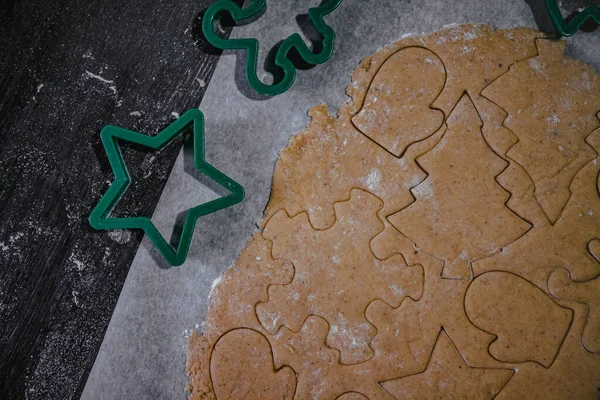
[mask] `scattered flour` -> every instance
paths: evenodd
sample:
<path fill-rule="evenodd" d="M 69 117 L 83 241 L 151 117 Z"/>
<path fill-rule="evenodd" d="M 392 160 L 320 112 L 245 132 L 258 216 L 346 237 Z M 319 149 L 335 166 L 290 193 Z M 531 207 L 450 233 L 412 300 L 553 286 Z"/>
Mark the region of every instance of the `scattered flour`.
<path fill-rule="evenodd" d="M 560 119 L 555 115 L 551 117 L 548 117 L 547 120 L 550 125 L 551 123 L 556 124 L 560 122 Z"/>
<path fill-rule="evenodd" d="M 221 275 L 215 279 L 212 283 L 211 285 L 211 289 L 209 294 L 209 298 L 212 297 L 212 291 L 221 283 L 223 279 L 222 275 Z"/>
<path fill-rule="evenodd" d="M 78 298 L 79 292 L 75 291 L 72 291 L 72 294 L 75 305 L 79 307 L 80 303 Z"/>
<path fill-rule="evenodd" d="M 363 179 L 363 181 L 367 186 L 369 190 L 370 191 L 374 191 L 378 189 L 382 178 L 381 173 L 378 168 L 373 168 L 375 169 L 372 169 L 367 177 Z"/>
<path fill-rule="evenodd" d="M 19 232 L 15 234 L 10 236 L 9 239 L 9 243 L 12 244 L 13 244 L 25 235 L 21 232 Z"/>
<path fill-rule="evenodd" d="M 108 232 L 108 236 L 114 241 L 120 244 L 124 244 L 128 242 L 131 238 L 131 232 L 127 230 L 122 230 L 118 229 L 120 230 L 113 230 Z"/>
<path fill-rule="evenodd" d="M 528 65 L 535 71 L 539 73 L 543 73 L 543 67 L 539 60 L 536 58 L 532 58 L 528 60 Z"/>
<path fill-rule="evenodd" d="M 72 255 L 69 257 L 70 260 L 78 271 L 80 272 L 84 270 L 85 266 L 85 264 L 80 260 L 76 258 L 75 258 L 74 254 L 70 254 Z"/>
<path fill-rule="evenodd" d="M 117 95 L 117 90 L 115 84 L 114 86 L 114 81 L 106 79 L 99 75 L 92 73 L 91 72 L 86 70 L 85 73 L 91 78 L 99 80 L 99 81 L 109 85 L 109 89 L 116 95 Z"/>

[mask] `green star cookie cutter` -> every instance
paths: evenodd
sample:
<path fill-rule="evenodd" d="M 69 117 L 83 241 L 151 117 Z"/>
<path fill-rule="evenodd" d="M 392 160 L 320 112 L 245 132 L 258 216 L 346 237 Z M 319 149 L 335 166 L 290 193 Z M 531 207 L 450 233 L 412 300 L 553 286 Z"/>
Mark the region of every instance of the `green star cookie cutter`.
<path fill-rule="evenodd" d="M 243 187 L 205 161 L 204 150 L 204 116 L 198 109 L 191 109 L 155 136 L 150 136 L 118 127 L 109 125 L 103 128 L 100 135 L 115 178 L 111 185 L 92 212 L 89 217 L 89 222 L 93 228 L 100 230 L 123 229 L 142 229 L 169 264 L 175 267 L 183 264 L 187 256 L 196 223 L 198 218 L 241 202 L 245 195 Z M 109 218 L 109 215 L 130 184 L 131 180 L 120 149 L 116 140 L 121 140 L 141 145 L 156 150 L 164 148 L 179 136 L 184 134 L 193 129 L 194 151 L 194 162 L 196 169 L 203 173 L 231 192 L 229 195 L 208 202 L 192 208 L 187 211 L 180 239 L 176 248 L 172 247 L 162 236 L 148 217 L 116 218 Z"/>
<path fill-rule="evenodd" d="M 546 0 L 546 5 L 552 21 L 559 35 L 567 37 L 575 34 L 589 18 L 600 24 L 600 7 L 592 5 L 580 12 L 567 24 L 562 15 L 556 0 Z"/>
<path fill-rule="evenodd" d="M 211 45 L 222 50 L 231 49 L 243 49 L 247 50 L 246 67 L 246 76 L 251 87 L 259 93 L 264 95 L 273 96 L 280 94 L 288 90 L 294 82 L 296 74 L 296 68 L 287 55 L 294 48 L 306 63 L 316 65 L 326 62 L 333 53 L 335 34 L 333 30 L 324 20 L 324 16 L 334 11 L 343 0 L 327 0 L 320 6 L 308 9 L 309 18 L 322 38 L 322 48 L 318 53 L 313 53 L 303 40 L 300 35 L 296 33 L 288 37 L 282 42 L 275 55 L 274 65 L 283 70 L 283 78 L 271 85 L 263 83 L 257 76 L 259 42 L 256 38 L 225 39 L 219 36 L 214 30 L 213 24 L 221 18 L 226 13 L 230 14 L 234 22 L 243 24 L 243 20 L 248 20 L 258 15 L 266 9 L 266 0 L 253 0 L 251 4 L 243 9 L 231 0 L 218 0 L 207 9 L 203 18 L 202 25 L 203 34 Z"/>

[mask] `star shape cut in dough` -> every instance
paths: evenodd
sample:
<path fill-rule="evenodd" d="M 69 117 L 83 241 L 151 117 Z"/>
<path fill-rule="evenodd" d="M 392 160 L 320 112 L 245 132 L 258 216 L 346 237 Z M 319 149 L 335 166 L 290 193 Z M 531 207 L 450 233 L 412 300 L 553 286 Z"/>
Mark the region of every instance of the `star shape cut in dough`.
<path fill-rule="evenodd" d="M 89 220 L 92 227 L 99 230 L 122 229 L 142 229 L 160 252 L 168 263 L 174 266 L 180 266 L 186 260 L 197 218 L 241 202 L 245 195 L 243 187 L 205 161 L 204 146 L 204 116 L 198 109 L 191 109 L 162 131 L 155 136 L 151 136 L 110 125 L 103 128 L 100 135 L 115 178 L 113 182 L 90 215 Z M 159 150 L 165 147 L 178 137 L 187 133 L 193 129 L 194 155 L 194 162 L 195 168 L 228 190 L 230 194 L 191 208 L 187 212 L 179 241 L 176 248 L 169 244 L 148 217 L 110 218 L 109 215 L 131 182 L 121 151 L 117 143 L 120 140 L 138 144 L 155 150 Z"/>
<path fill-rule="evenodd" d="M 450 338 L 445 331 L 441 329 L 425 370 L 419 373 L 380 383 L 384 389 L 397 399 L 451 399 L 493 399 L 502 389 L 513 376 L 514 371 L 510 369 L 480 368 L 472 368 L 467 365 Z"/>

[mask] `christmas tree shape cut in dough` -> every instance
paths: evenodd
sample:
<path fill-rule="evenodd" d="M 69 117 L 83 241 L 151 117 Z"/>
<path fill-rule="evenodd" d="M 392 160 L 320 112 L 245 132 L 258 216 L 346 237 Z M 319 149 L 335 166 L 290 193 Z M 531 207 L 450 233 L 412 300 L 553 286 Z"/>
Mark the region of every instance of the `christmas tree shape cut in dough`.
<path fill-rule="evenodd" d="M 490 257 L 473 263 L 473 270 L 476 276 L 488 271 L 504 271 L 511 272 L 520 276 L 541 288 L 546 288 L 549 275 L 559 266 L 568 270 L 573 280 L 582 281 L 593 279 L 600 274 L 600 266 L 595 238 L 600 237 L 600 198 L 598 194 L 598 182 L 600 166 L 600 157 L 586 164 L 575 177 L 570 187 L 571 196 L 559 219 L 552 225 L 542 216 L 540 223 L 536 223 L 533 229 L 519 240 L 505 247 L 502 252 L 497 253 Z"/>
<path fill-rule="evenodd" d="M 600 124 L 596 115 L 600 109 L 600 79 L 591 67 L 582 62 L 563 56 L 566 41 L 536 40 L 539 56 L 515 63 L 507 73 L 501 76 L 482 91 L 482 95 L 502 107 L 509 114 L 503 124 L 518 136 L 519 140 L 508 152 L 507 156 L 514 160 L 526 170 L 535 184 L 535 196 L 551 223 L 555 223 L 560 216 L 571 195 L 569 187 L 578 171 L 596 156 L 596 152 L 586 143 L 586 139 Z"/>
<path fill-rule="evenodd" d="M 470 97 L 465 94 L 447 119 L 448 129 L 441 141 L 430 151 L 416 160 L 429 175 L 424 181 L 412 189 L 415 201 L 407 207 L 387 218 L 399 231 L 416 243 L 417 247 L 445 261 L 442 277 L 452 279 L 470 279 L 472 275 L 470 262 L 489 255 L 521 237 L 531 226 L 505 206 L 510 194 L 494 180 L 508 164 L 491 150 L 481 132 L 482 122 Z"/>
<path fill-rule="evenodd" d="M 509 369 L 479 368 L 472 368 L 466 364 L 448 335 L 442 330 L 439 334 L 426 369 L 420 373 L 382 383 L 383 387 L 396 399 L 416 400 L 435 399 L 471 399 L 492 400 L 496 394 L 500 392 L 513 375 L 513 371 Z"/>
<path fill-rule="evenodd" d="M 446 78 L 445 67 L 437 55 L 430 50 L 420 47 L 409 47 L 400 50 L 384 62 L 371 83 L 361 111 L 351 120 L 360 131 L 397 157 L 402 156 L 407 147 L 432 135 L 443 125 L 444 113 L 430 107 L 443 89 Z"/>

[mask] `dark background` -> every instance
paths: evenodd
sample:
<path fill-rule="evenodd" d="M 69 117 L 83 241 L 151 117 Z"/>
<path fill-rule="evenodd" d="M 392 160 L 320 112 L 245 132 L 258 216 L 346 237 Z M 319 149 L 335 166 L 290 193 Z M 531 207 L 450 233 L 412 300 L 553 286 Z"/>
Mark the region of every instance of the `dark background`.
<path fill-rule="evenodd" d="M 177 115 L 199 105 L 216 65 L 219 53 L 203 44 L 199 28 L 201 13 L 211 1 L 142 0 L 30 1 L 0 1 L 0 399 L 74 399 L 80 396 L 102 340 L 126 276 L 142 236 L 139 231 L 99 233 L 89 227 L 87 217 L 112 180 L 112 173 L 99 139 L 100 128 L 109 123 L 152 134 L 167 126 Z M 179 142 L 156 155 L 125 146 L 124 154 L 133 182 L 117 209 L 117 214 L 151 216 L 181 146 Z M 529 5 L 541 30 L 552 31 L 543 0 L 524 0 Z M 590 4 L 599 4 L 600 0 L 562 0 L 563 7 L 571 12 Z"/>
<path fill-rule="evenodd" d="M 65 399 L 78 398 L 84 386 L 142 235 L 141 231 L 98 233 L 89 226 L 86 218 L 112 180 L 112 173 L 99 138 L 100 128 L 109 123 L 148 133 L 155 134 L 187 109 L 198 106 L 218 60 L 218 51 L 205 52 L 199 37 L 199 15 L 212 1 L 141 0 L 35 1 L 3 1 L 0 9 L 0 399 Z M 133 183 L 118 207 L 120 214 L 151 216 L 181 145 L 181 141 L 156 155 L 126 148 L 124 154 Z"/>

